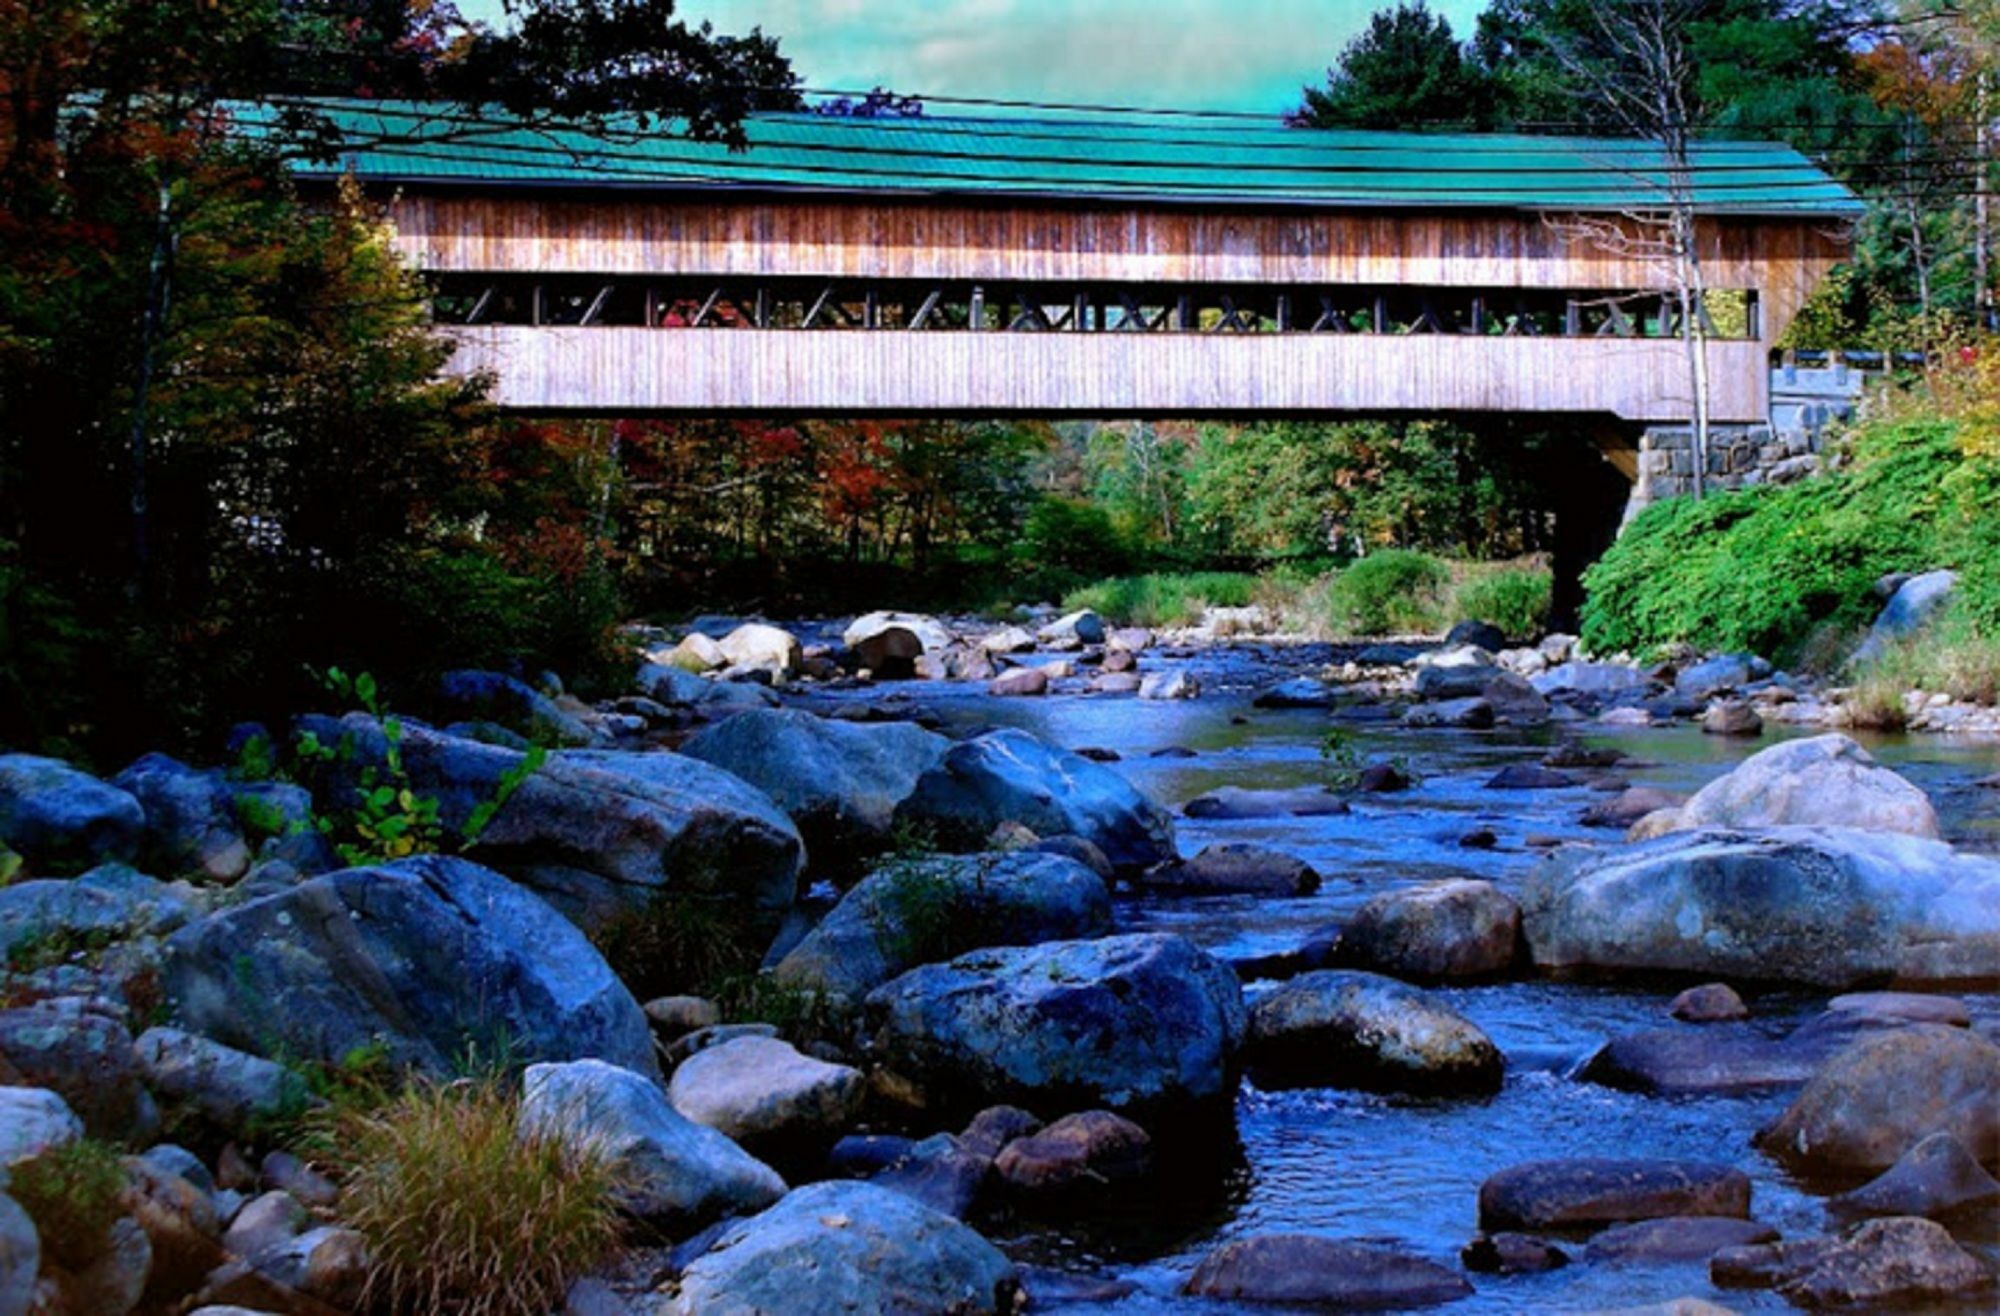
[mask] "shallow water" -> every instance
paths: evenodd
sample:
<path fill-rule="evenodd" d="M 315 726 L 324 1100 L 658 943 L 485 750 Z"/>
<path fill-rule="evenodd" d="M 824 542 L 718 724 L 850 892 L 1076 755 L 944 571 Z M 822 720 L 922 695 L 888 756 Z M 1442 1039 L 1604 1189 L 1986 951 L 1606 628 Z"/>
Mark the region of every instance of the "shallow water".
<path fill-rule="evenodd" d="M 1588 1156 L 1686 1158 L 1733 1163 L 1754 1180 L 1753 1215 L 1793 1238 L 1830 1230 L 1821 1201 L 1750 1147 L 1751 1135 L 1786 1106 L 1789 1094 L 1669 1099 L 1616 1091 L 1570 1078 L 1573 1068 L 1613 1034 L 1666 1025 L 1671 990 L 1528 982 L 1443 990 L 1438 994 L 1488 1032 L 1509 1058 L 1506 1086 L 1492 1100 L 1431 1100 L 1323 1090 L 1262 1093 L 1247 1083 L 1237 1104 L 1238 1154 L 1230 1165 L 1068 1226 L 995 1229 L 995 1239 L 1024 1260 L 1118 1277 L 1138 1286 L 1134 1295 L 1108 1303 L 1037 1309 L 1129 1315 L 1228 1311 L 1229 1304 L 1178 1295 L 1199 1258 L 1220 1241 L 1266 1231 L 1392 1239 L 1456 1269 L 1458 1249 L 1477 1232 L 1476 1189 L 1489 1173 L 1530 1159 Z M 1582 827 L 1577 815 L 1600 794 L 1589 785 L 1554 790 L 1488 791 L 1483 782 L 1508 762 L 1536 762 L 1559 735 L 1625 750 L 1632 758 L 1603 775 L 1688 793 L 1765 744 L 1705 736 L 1694 728 L 1468 733 L 1342 723 L 1359 754 L 1403 758 L 1422 778 L 1410 792 L 1356 798 L 1349 816 L 1245 821 L 1176 820 L 1185 854 L 1219 840 L 1257 841 L 1303 856 L 1326 876 L 1320 894 L 1300 899 L 1125 900 L 1118 911 L 1122 930 L 1173 930 L 1232 960 L 1292 949 L 1382 891 L 1444 876 L 1478 876 L 1512 891 L 1540 858 L 1527 837 L 1614 842 L 1616 833 Z M 1202 699 L 1162 704 L 1113 695 L 998 700 L 957 685 L 906 683 L 899 687 L 960 728 L 1016 724 L 1066 748 L 1107 748 L 1122 756 L 1111 766 L 1175 812 L 1188 798 L 1219 785 L 1267 787 L 1319 784 L 1330 774 L 1320 746 L 1332 721 L 1325 712 L 1253 709 L 1251 694 L 1281 674 L 1252 652 L 1218 650 L 1186 660 L 1204 683 Z M 1594 1312 L 1697 1295 L 1743 1311 L 1788 1309 L 1771 1293 L 1713 1290 L 1704 1264 L 1627 1266 L 1584 1262 L 1579 1241 L 1569 1267 L 1535 1277 L 1468 1276 L 1478 1292 L 1452 1312 Z M 1889 737 L 1869 748 L 1932 794 L 1951 839 L 1970 848 L 2000 849 L 2000 792 L 1971 784 L 2000 769 L 2000 744 Z M 1779 1034 L 1824 1006 L 1824 995 L 1785 993 L 1749 997 L 1759 1025 Z M 1960 1239 L 2000 1264 L 2000 1211 L 1957 1226 Z M 2000 1037 L 2000 994 L 1970 997 L 1977 1026 Z M 1496 834 L 1496 849 L 1463 849 L 1458 838 L 1479 826 Z M 1187 1148 L 1159 1147 L 1163 1164 L 1187 1158 Z M 1194 750 L 1193 757 L 1153 757 L 1167 746 Z M 1986 1303 L 1927 1311 L 1990 1312 Z"/>

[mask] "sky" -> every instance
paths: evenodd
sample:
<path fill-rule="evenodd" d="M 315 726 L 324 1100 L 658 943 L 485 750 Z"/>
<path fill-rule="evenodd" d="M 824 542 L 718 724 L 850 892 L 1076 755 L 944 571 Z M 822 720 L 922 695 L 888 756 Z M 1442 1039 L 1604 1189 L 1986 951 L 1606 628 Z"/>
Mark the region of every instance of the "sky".
<path fill-rule="evenodd" d="M 1384 0 L 682 0 L 677 12 L 691 21 L 710 20 L 719 31 L 741 33 L 756 25 L 781 39 L 781 48 L 810 87 L 866 90 L 877 85 L 908 93 L 1021 100 L 1281 113 L 1299 103 L 1301 86 L 1321 83 L 1326 68 Z M 1463 39 L 1485 0 L 1432 0 L 1431 8 L 1447 16 Z M 498 19 L 501 0 L 458 0 L 467 17 Z"/>

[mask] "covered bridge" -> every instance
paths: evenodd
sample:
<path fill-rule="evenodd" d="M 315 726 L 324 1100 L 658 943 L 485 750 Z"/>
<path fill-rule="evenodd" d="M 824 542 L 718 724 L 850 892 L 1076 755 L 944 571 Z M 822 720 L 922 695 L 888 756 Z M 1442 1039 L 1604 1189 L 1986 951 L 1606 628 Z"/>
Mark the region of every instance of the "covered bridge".
<path fill-rule="evenodd" d="M 1665 204 L 1661 158 L 1644 142 L 1541 137 L 1305 131 L 1177 119 L 1128 122 L 764 115 L 749 121 L 747 152 L 658 133 L 552 132 L 420 105 L 357 103 L 333 107 L 371 146 L 306 173 L 351 172 L 386 202 L 400 247 L 435 286 L 437 314 L 461 342 L 454 369 L 492 371 L 501 405 L 531 412 L 1159 416 L 1384 413 L 1546 413 L 1673 423 L 1693 413 L 1664 262 L 1574 234 L 1580 219 L 1626 224 Z M 1769 416 L 1771 348 L 1817 281 L 1843 253 L 1855 199 L 1790 148 L 1757 142 L 1704 144 L 1695 160 L 1714 419 L 1758 423 Z"/>

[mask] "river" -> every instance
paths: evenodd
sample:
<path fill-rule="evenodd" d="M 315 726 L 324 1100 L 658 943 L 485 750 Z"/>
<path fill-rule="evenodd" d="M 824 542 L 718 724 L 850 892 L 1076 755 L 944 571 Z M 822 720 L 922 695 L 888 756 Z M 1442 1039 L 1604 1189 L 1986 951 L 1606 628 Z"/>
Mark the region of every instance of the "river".
<path fill-rule="evenodd" d="M 1325 1090 L 1262 1093 L 1246 1081 L 1236 1107 L 1240 1148 L 1224 1149 L 1221 1168 L 1164 1177 L 1158 1188 L 1062 1227 L 1026 1221 L 992 1235 L 1020 1259 L 1117 1277 L 1136 1289 L 1118 1300 L 1052 1309 L 1120 1316 L 1220 1312 L 1227 1305 L 1177 1292 L 1198 1260 L 1218 1242 L 1265 1231 L 1396 1240 L 1448 1266 L 1477 1231 L 1476 1190 L 1488 1174 L 1525 1160 L 1587 1156 L 1682 1158 L 1733 1163 L 1754 1180 L 1753 1215 L 1792 1239 L 1834 1229 L 1817 1197 L 1752 1148 L 1751 1135 L 1786 1106 L 1791 1094 L 1667 1099 L 1619 1091 L 1574 1079 L 1573 1070 L 1612 1034 L 1672 1025 L 1665 1007 L 1679 984 L 1613 987 L 1528 981 L 1439 990 L 1441 999 L 1482 1027 L 1508 1056 L 1506 1086 L 1491 1100 L 1436 1100 Z M 1411 791 L 1356 797 L 1347 816 L 1241 821 L 1177 820 L 1183 853 L 1226 839 L 1266 844 L 1306 858 L 1326 879 L 1318 895 L 1300 898 L 1123 899 L 1120 930 L 1172 930 L 1233 961 L 1294 949 L 1381 891 L 1440 877 L 1481 877 L 1512 893 L 1540 857 L 1527 838 L 1616 844 L 1618 835 L 1577 822 L 1594 789 L 1486 790 L 1484 782 L 1506 763 L 1537 762 L 1558 737 L 1626 751 L 1615 772 L 1633 783 L 1689 793 L 1770 741 L 1705 736 L 1695 729 L 1574 728 L 1480 732 L 1417 730 L 1366 720 L 1342 724 L 1359 754 L 1399 757 L 1421 776 Z M 1019 725 L 1060 746 L 1113 751 L 1113 767 L 1170 809 L 1215 786 L 1286 787 L 1326 781 L 1331 769 L 1320 750 L 1332 720 L 1324 711 L 1254 709 L 1254 691 L 1297 670 L 1302 654 L 1232 647 L 1178 660 L 1202 681 L 1202 698 L 1172 703 L 1076 694 L 997 700 L 975 685 L 909 682 L 897 686 L 955 727 Z M 1535 1276 L 1471 1276 L 1477 1294 L 1448 1308 L 1463 1313 L 1603 1311 L 1694 1295 L 1741 1311 L 1788 1310 L 1773 1293 L 1714 1290 L 1704 1265 L 1620 1265 L 1585 1262 L 1579 1239 L 1570 1266 Z M 1891 737 L 1869 742 L 1872 752 L 1931 793 L 1950 839 L 1962 846 L 2000 851 L 2000 791 L 1973 785 L 2000 768 L 2000 744 Z M 1779 1035 L 1825 1006 L 1824 994 L 1744 991 L 1759 1026 Z M 2000 1262 L 2000 1211 L 1954 1225 L 1961 1242 Z M 2000 993 L 1968 996 L 1977 1027 L 2000 1039 Z M 1213 1164 L 1213 1149 L 1157 1148 L 1162 1165 Z M 1459 838 L 1479 827 L 1494 832 L 1493 849 L 1464 848 Z M 1983 1304 L 1924 1311 L 1990 1312 Z M 1168 669 L 1175 660 L 1148 658 L 1148 670 Z"/>

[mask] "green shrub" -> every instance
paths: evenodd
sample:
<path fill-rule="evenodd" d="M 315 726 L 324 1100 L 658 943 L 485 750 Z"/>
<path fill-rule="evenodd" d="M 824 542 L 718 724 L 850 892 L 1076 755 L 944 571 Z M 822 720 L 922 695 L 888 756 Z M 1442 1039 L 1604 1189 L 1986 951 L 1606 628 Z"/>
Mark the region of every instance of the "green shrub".
<path fill-rule="evenodd" d="M 1545 570 L 1508 568 L 1472 576 L 1456 588 L 1451 609 L 1454 621 L 1473 620 L 1495 625 L 1512 640 L 1525 641 L 1538 637 L 1545 628 L 1552 597 L 1552 574 Z"/>
<path fill-rule="evenodd" d="M 1110 578 L 1066 593 L 1062 602 L 1066 612 L 1088 607 L 1116 623 L 1152 627 L 1197 625 L 1206 607 L 1247 607 L 1258 597 L 1259 577 L 1247 573 L 1196 572 L 1192 573 L 1158 573 Z"/>
<path fill-rule="evenodd" d="M 393 1102 L 345 1120 L 337 1165 L 344 1184 L 339 1215 L 366 1238 L 371 1262 L 367 1305 L 380 1310 L 456 1312 L 457 1316 L 537 1316 L 560 1307 L 570 1284 L 609 1254 L 621 1240 L 622 1226 L 616 1202 L 621 1177 L 602 1150 L 547 1136 L 516 1137 L 520 1100 L 513 1085 L 489 1079 L 413 1086 Z"/>
<path fill-rule="evenodd" d="M 698 892 L 671 892 L 662 890 L 641 906 L 611 918 L 591 938 L 616 975 L 638 999 L 685 993 L 712 994 L 722 983 L 756 968 L 770 937 L 760 936 L 743 914 L 741 899 Z"/>
<path fill-rule="evenodd" d="M 1583 579 L 1588 596 L 1581 616 L 1583 640 L 1594 652 L 1645 652 L 1683 641 L 1707 649 L 1748 650 L 1786 661 L 1797 656 L 1817 629 L 1864 626 L 1879 605 L 1870 590 L 1879 576 L 1964 560 L 1965 548 L 1944 533 L 1959 522 L 1946 481 L 1960 461 L 1954 426 L 1937 421 L 1878 426 L 1861 437 L 1848 470 L 1791 485 L 1669 500 L 1646 509 Z"/>
<path fill-rule="evenodd" d="M 1332 578 L 1327 589 L 1328 622 L 1336 635 L 1371 635 L 1437 630 L 1442 617 L 1445 591 L 1450 582 L 1450 572 L 1442 561 L 1420 552 L 1394 549 L 1379 551 L 1358 560 Z"/>
<path fill-rule="evenodd" d="M 7 1190 L 34 1220 L 48 1256 L 58 1264 L 72 1270 L 84 1267 L 102 1253 L 107 1235 L 124 1210 L 123 1201 L 127 1177 L 117 1152 L 103 1143 L 87 1138 L 45 1150 L 12 1168 Z"/>

